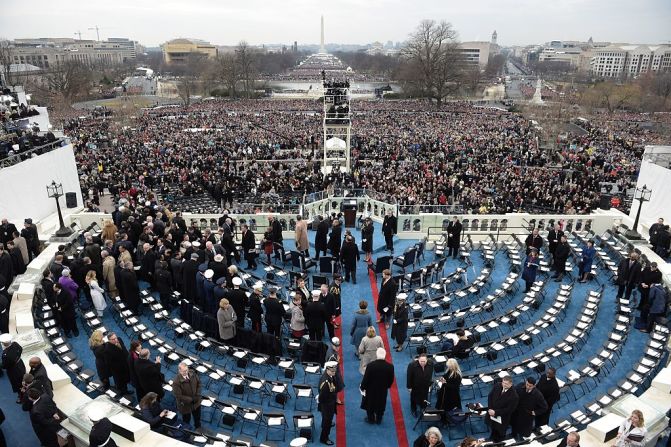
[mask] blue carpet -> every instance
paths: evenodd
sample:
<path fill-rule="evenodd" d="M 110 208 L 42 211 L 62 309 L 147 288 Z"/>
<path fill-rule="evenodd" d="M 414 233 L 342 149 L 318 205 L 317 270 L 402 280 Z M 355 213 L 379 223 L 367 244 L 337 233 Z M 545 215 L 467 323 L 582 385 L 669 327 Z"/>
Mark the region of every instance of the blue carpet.
<path fill-rule="evenodd" d="M 373 322 L 377 316 L 366 266 L 362 260 L 357 269 L 357 284 L 342 283 L 342 335 L 344 380 L 346 385 L 344 393 L 345 405 L 337 410 L 345 413 L 345 427 L 338 426 L 332 430 L 331 439 L 336 440 L 336 431 L 343 432 L 347 444 L 353 446 L 410 445 L 426 426 L 421 426 L 414 430 L 415 419 L 410 414 L 409 394 L 406 389 L 406 369 L 416 352 L 410 349 L 391 353 L 395 369 L 395 374 L 407 439 L 398 439 L 396 427 L 400 421 L 395 421 L 390 398 L 381 426 L 364 423 L 365 412 L 360 409 L 361 397 L 358 388 L 360 382 L 359 361 L 355 356 L 356 347 L 351 344 L 349 331 L 360 300 L 367 300 Z M 600 350 L 614 325 L 616 289 L 610 284 L 606 272 L 599 270 L 598 280 L 606 285 L 594 326 L 584 346 L 575 352 L 575 358 L 563 366 L 557 365 L 559 378 L 564 378 L 568 370 L 581 367 Z M 562 341 L 574 326 L 578 314 L 589 291 L 600 289 L 597 283 L 575 284 L 565 315 L 552 334 L 535 343 L 524 356 L 515 355 L 500 364 L 475 367 L 473 362 L 465 362 L 462 368 L 465 374 L 490 371 L 502 365 L 512 364 Z M 9 393 L 7 379 L 0 380 L 0 403 L 8 418 L 4 430 L 10 445 L 22 447 L 36 445 L 34 440 L 27 440 L 25 432 L 32 432 L 27 415 L 17 410 L 13 395 Z M 555 407 L 550 423 L 563 418 L 612 387 L 630 371 L 631 362 L 618 362 L 608 375 L 603 375 L 600 383 L 574 402 L 565 403 L 559 408 Z M 522 318 L 510 331 L 521 330 L 536 321 L 552 303 L 560 284 L 546 279 L 545 298 L 538 308 L 527 317 Z M 511 269 L 505 251 L 498 250 L 489 280 L 490 288 L 484 291 L 485 295 L 498 288 Z M 622 351 L 622 358 L 639 358 L 648 336 L 632 329 Z M 94 368 L 93 356 L 88 348 L 86 334 L 83 330 L 79 337 L 71 340 L 74 351 L 88 368 Z M 113 309 L 108 309 L 103 319 L 105 327 L 117 332 L 129 347 L 130 341 L 112 317 Z M 492 318 L 521 303 L 523 286 L 515 292 L 511 299 L 495 310 Z M 467 271 L 468 282 L 472 281 L 483 268 L 482 256 L 475 250 L 472 254 L 473 265 Z M 386 254 L 383 248 L 384 240 L 380 230 L 380 224 L 376 224 L 374 257 Z M 417 241 L 395 240 L 395 254 L 400 254 Z M 449 258 L 443 271 L 448 274 L 465 265 Z M 452 445 L 465 434 L 456 430 L 451 439 L 445 429 L 444 434 Z M 203 424 L 213 431 L 222 431 L 217 418 L 212 422 Z M 293 413 L 293 399 L 287 403 L 285 413 L 289 420 Z M 315 408 L 315 435 L 317 438 L 321 420 Z M 175 402 L 168 392 L 164 403 L 170 407 Z M 433 253 L 427 252 L 423 265 L 433 261 Z M 463 399 L 464 403 L 475 401 L 485 402 L 487 397 L 474 399 Z M 154 324 L 143 316 L 142 321 L 151 329 Z M 357 241 L 361 240 L 360 231 L 353 230 Z M 240 434 L 240 421 L 232 432 Z M 284 241 L 287 248 L 293 246 L 293 241 Z M 260 266 L 255 273 L 262 277 L 263 272 Z M 265 431 L 261 430 L 259 439 L 265 439 Z M 234 400 L 226 394 L 223 400 Z M 170 378 L 172 373 L 166 373 L 166 378 Z M 435 404 L 435 395 L 430 398 Z M 314 240 L 312 231 L 309 239 Z"/>

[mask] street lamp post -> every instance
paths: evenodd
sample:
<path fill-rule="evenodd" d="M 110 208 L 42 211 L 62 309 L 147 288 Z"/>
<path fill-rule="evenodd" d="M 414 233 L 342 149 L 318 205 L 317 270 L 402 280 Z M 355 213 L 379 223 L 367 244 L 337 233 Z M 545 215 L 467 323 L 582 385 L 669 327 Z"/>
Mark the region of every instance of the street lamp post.
<path fill-rule="evenodd" d="M 632 230 L 628 230 L 625 234 L 625 237 L 632 239 L 642 239 L 641 235 L 637 232 L 637 228 L 638 224 L 643 203 L 649 201 L 650 201 L 652 190 L 648 189 L 646 185 L 641 188 L 636 188 L 633 200 L 639 200 L 639 205 Z"/>
<path fill-rule="evenodd" d="M 60 228 L 55 232 L 55 236 L 60 237 L 66 237 L 72 235 L 72 230 L 65 226 L 59 202 L 59 198 L 63 195 L 63 188 L 61 183 L 57 184 L 53 179 L 51 184 L 46 186 L 49 198 L 55 198 L 57 206 L 57 210 L 59 219 Z"/>

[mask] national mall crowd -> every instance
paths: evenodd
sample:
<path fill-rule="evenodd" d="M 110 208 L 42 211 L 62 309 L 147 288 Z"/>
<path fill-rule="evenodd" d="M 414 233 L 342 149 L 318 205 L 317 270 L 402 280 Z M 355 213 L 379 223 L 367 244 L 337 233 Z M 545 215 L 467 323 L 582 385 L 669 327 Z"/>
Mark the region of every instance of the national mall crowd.
<path fill-rule="evenodd" d="M 159 193 L 177 189 L 180 195 L 210 194 L 223 208 L 235 209 L 235 203 L 261 203 L 267 194 L 291 197 L 326 189 L 333 181 L 346 188 L 369 188 L 423 212 L 439 205 L 459 205 L 467 213 L 495 213 L 530 211 L 586 214 L 598 206 L 602 183 L 617 183 L 623 191 L 634 185 L 644 145 L 636 134 L 606 132 L 595 126 L 582 136 L 569 136 L 556 151 L 539 149 L 532 124 L 519 115 L 495 109 L 477 107 L 461 102 L 446 104 L 440 113 L 431 109 L 426 101 L 360 101 L 353 107 L 352 174 L 324 179 L 319 171 L 321 131 L 321 103 L 316 101 L 276 100 L 237 101 L 206 101 L 188 108 L 172 107 L 145 111 L 131 127 L 123 127 L 108 117 L 72 119 L 65 126 L 66 132 L 74 141 L 83 190 L 93 202 L 105 188 L 115 194 L 144 189 Z"/>

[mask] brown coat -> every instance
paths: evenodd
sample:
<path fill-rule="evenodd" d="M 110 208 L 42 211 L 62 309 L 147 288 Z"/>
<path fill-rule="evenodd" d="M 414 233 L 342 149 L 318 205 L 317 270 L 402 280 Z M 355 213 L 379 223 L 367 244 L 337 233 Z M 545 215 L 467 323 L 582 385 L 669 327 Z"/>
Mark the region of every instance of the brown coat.
<path fill-rule="evenodd" d="M 309 249 L 309 242 L 308 235 L 307 220 L 302 220 L 297 222 L 296 221 L 295 234 L 296 247 L 297 251 L 302 252 Z"/>
<path fill-rule="evenodd" d="M 115 266 L 115 260 L 113 256 L 109 256 L 104 259 L 103 264 L 103 278 L 106 283 L 108 287 L 108 290 L 111 296 L 116 297 L 118 294 L 114 272 Z"/>
<path fill-rule="evenodd" d="M 172 390 L 177 403 L 178 411 L 182 414 L 189 414 L 199 407 L 200 407 L 202 399 L 201 392 L 201 384 L 198 374 L 191 370 L 188 371 L 189 379 L 188 383 L 179 373 L 173 380 L 172 385 Z"/>

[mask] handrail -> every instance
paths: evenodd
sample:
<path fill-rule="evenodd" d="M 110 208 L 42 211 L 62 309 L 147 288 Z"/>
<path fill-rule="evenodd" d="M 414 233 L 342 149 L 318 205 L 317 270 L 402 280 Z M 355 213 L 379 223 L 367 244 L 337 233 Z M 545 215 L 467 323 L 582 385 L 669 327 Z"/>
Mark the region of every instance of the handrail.
<path fill-rule="evenodd" d="M 58 147 L 62 147 L 66 145 L 69 140 L 66 138 L 59 138 L 58 140 L 51 142 L 41 146 L 36 147 L 27 151 L 22 152 L 7 157 L 7 158 L 0 160 L 0 169 L 15 165 L 29 158 L 32 158 L 32 155 L 36 153 L 39 155 L 53 150 Z"/>

